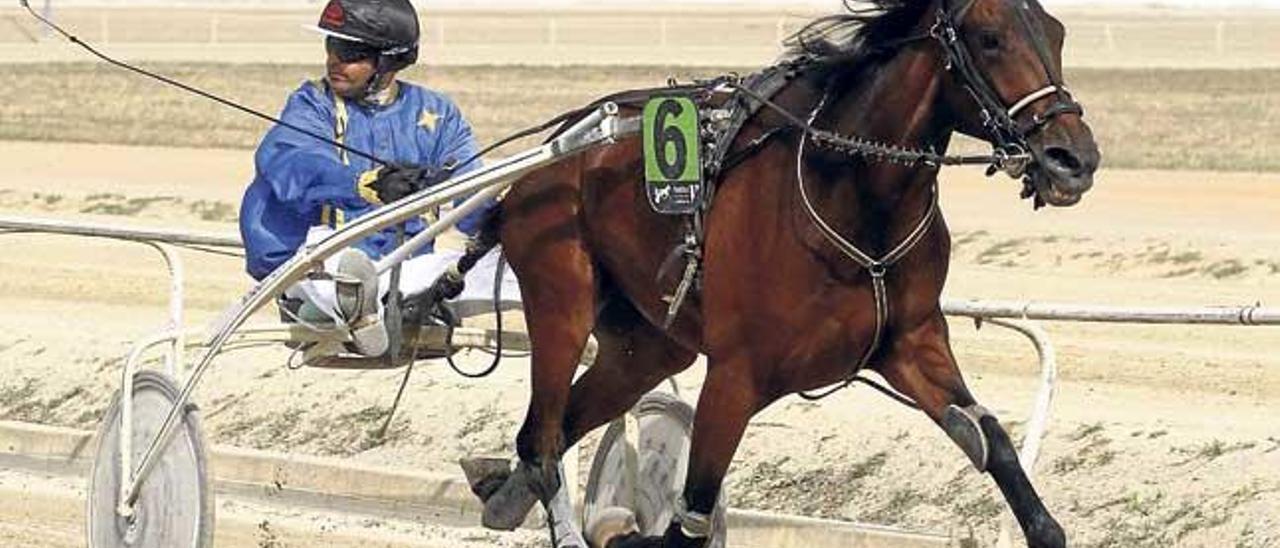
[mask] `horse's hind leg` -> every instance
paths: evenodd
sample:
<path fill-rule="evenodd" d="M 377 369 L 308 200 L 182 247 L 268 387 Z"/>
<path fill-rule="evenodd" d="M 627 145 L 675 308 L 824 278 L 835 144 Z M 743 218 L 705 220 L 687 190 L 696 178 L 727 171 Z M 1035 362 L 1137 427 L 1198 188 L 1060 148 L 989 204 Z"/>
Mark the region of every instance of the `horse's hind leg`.
<path fill-rule="evenodd" d="M 675 517 L 662 538 L 633 535 L 616 539 L 605 548 L 701 548 L 706 546 L 713 531 L 711 518 L 721 492 L 722 483 L 751 417 L 773 400 L 760 392 L 751 374 L 754 370 L 747 355 L 740 355 L 730 360 L 712 360 L 696 409 L 690 449 L 690 457 L 685 486 Z"/>
<path fill-rule="evenodd" d="M 626 413 L 646 394 L 667 378 L 687 368 L 696 358 L 697 354 L 680 346 L 663 331 L 645 320 L 625 297 L 614 296 L 597 316 L 595 334 L 600 347 L 595 362 L 573 386 L 565 422 L 565 436 L 570 447 L 592 430 Z M 635 530 L 634 509 L 613 509 L 597 513 L 584 532 L 592 546 L 607 547 L 610 539 Z"/>
<path fill-rule="evenodd" d="M 669 377 L 687 368 L 696 358 L 697 354 L 680 346 L 664 332 L 644 319 L 629 301 L 621 296 L 614 296 L 597 316 L 595 332 L 599 348 L 596 361 L 573 386 L 565 421 L 565 434 L 567 445 L 572 446 L 590 431 L 620 416 L 637 403 L 641 397 Z"/>
<path fill-rule="evenodd" d="M 1060 548 L 1065 546 L 1065 536 L 1060 526 L 1048 512 L 1024 472 L 1012 443 L 994 415 L 978 405 L 964 384 L 949 345 L 946 321 L 939 315 L 913 332 L 900 337 L 881 366 L 877 368 L 894 388 L 915 400 L 926 414 L 941 426 L 982 472 L 988 472 L 995 481 L 1022 527 L 1029 546 L 1033 548 Z"/>
<path fill-rule="evenodd" d="M 486 527 L 509 531 L 519 526 L 538 499 L 546 503 L 560 490 L 559 457 L 566 446 L 563 425 L 570 386 L 594 321 L 595 297 L 594 269 L 578 229 L 572 202 L 554 197 L 566 187 L 549 184 L 535 189 L 535 196 L 524 196 L 531 205 L 522 210 L 504 211 L 503 242 L 511 264 L 520 277 L 525 312 L 532 349 L 531 362 L 531 398 L 525 420 L 515 442 L 520 460 L 516 469 L 486 501 L 483 522 Z"/>

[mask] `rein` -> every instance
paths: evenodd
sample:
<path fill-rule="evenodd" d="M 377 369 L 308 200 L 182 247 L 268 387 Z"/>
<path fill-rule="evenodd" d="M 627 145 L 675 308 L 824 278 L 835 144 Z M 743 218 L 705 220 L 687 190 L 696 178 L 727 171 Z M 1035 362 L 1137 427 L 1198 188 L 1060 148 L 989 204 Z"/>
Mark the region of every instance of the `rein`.
<path fill-rule="evenodd" d="M 801 130 L 805 136 L 813 139 L 815 143 L 850 156 L 866 158 L 875 161 L 886 161 L 903 165 L 924 165 L 930 167 L 974 165 L 989 165 L 1004 170 L 1008 166 L 1020 161 L 1031 161 L 1030 154 L 1024 152 L 1012 155 L 998 149 L 989 155 L 947 155 L 925 150 L 909 148 L 859 137 L 842 135 L 831 131 L 813 127 L 812 120 L 805 121 L 770 99 L 735 81 L 724 81 L 719 84 L 749 97 L 783 117 L 787 125 Z"/>
<path fill-rule="evenodd" d="M 1050 82 L 1046 86 L 1028 93 L 1009 107 L 1005 107 L 983 73 L 974 66 L 973 57 L 959 36 L 956 24 L 977 1 L 972 0 L 954 10 L 948 10 L 944 1 L 938 12 L 936 21 L 927 32 L 894 41 L 883 49 L 896 49 L 923 40 L 936 40 L 946 53 L 946 69 L 959 75 L 962 84 L 980 109 L 984 124 L 992 132 L 994 151 L 988 155 L 948 155 L 929 150 L 916 149 L 815 128 L 812 119 L 805 121 L 770 99 L 730 78 L 716 83 L 758 102 L 783 117 L 787 125 L 800 129 L 818 145 L 850 156 L 905 165 L 922 165 L 930 167 L 976 165 L 989 165 L 994 171 L 1002 171 L 1017 179 L 1024 176 L 1034 160 L 1026 139 L 1061 114 L 1083 114 L 1083 107 L 1071 99 L 1070 92 L 1052 70 L 1043 33 L 1036 32 L 1028 20 L 1024 9 L 1018 9 L 1019 21 L 1030 36 Z M 1059 99 L 1042 113 L 1036 113 L 1026 125 L 1016 122 L 1018 115 L 1038 101 L 1055 94 Z"/>
<path fill-rule="evenodd" d="M 73 44 L 85 50 L 96 57 L 112 65 L 163 83 L 271 123 L 296 131 L 321 142 L 334 146 L 341 151 L 361 157 L 379 165 L 390 165 L 390 162 L 370 153 L 347 145 L 332 138 L 297 125 L 288 123 L 278 118 L 165 76 L 149 71 L 111 57 L 99 51 L 91 45 L 39 14 L 30 7 L 28 0 L 20 0 L 20 5 L 42 24 L 53 30 Z"/>

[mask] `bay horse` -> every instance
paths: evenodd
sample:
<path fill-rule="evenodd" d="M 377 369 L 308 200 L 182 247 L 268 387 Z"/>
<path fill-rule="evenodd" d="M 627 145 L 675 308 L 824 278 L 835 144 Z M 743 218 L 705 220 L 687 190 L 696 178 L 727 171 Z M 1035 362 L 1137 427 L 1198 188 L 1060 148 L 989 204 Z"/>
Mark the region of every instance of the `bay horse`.
<path fill-rule="evenodd" d="M 558 462 L 565 449 L 599 426 L 623 414 L 659 382 L 689 367 L 699 353 L 707 356 L 708 369 L 696 408 L 687 478 L 675 518 L 663 537 L 617 536 L 606 547 L 704 547 L 723 479 L 751 417 L 782 397 L 840 383 L 864 367 L 877 373 L 939 425 L 981 471 L 989 473 L 1011 507 L 1031 547 L 1064 547 L 1065 535 L 1030 484 L 1003 427 L 970 394 L 958 368 L 939 301 L 948 270 L 951 236 L 937 204 L 938 157 L 956 131 L 988 141 L 1006 158 L 1023 155 L 1022 168 L 997 165 L 1025 179 L 1024 195 L 1040 205 L 1073 206 L 1090 187 L 1101 157 L 1081 109 L 1063 85 L 1061 57 L 1065 28 L 1035 0 L 873 0 L 868 7 L 820 19 L 798 35 L 794 76 L 744 126 L 733 147 L 764 140 L 723 176 L 705 222 L 701 285 L 665 329 L 671 278 L 658 275 L 670 249 L 684 239 L 684 218 L 654 214 L 645 197 L 641 139 L 632 137 L 582 153 L 526 175 L 511 188 L 486 232 L 501 243 L 521 283 L 531 343 L 531 401 L 516 443 L 520 462 L 486 501 L 485 525 L 513 529 L 539 498 L 546 505 L 559 488 Z M 595 365 L 573 382 L 580 355 L 593 332 L 600 346 Z M 819 146 L 822 136 L 845 135 L 844 146 Z"/>

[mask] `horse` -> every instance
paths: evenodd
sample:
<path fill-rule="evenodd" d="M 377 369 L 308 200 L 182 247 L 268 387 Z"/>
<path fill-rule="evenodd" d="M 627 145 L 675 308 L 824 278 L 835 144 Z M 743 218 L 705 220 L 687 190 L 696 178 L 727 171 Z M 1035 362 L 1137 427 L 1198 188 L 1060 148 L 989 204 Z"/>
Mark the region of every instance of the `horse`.
<path fill-rule="evenodd" d="M 641 141 L 631 136 L 530 172 L 514 184 L 483 232 L 500 243 L 521 283 L 531 345 L 531 401 L 516 440 L 519 463 L 486 496 L 485 524 L 513 529 L 539 499 L 545 506 L 560 487 L 560 455 L 590 431 L 621 415 L 663 380 L 689 367 L 700 353 L 707 357 L 707 373 L 696 405 L 687 476 L 674 518 L 664 536 L 617 535 L 601 544 L 608 547 L 705 547 L 723 479 L 751 417 L 782 397 L 847 382 L 861 370 L 874 371 L 942 428 L 979 470 L 990 475 L 1013 511 L 1031 548 L 1065 546 L 1065 535 L 1030 483 L 1002 426 L 968 391 L 950 346 L 939 298 L 948 272 L 951 237 L 937 201 L 938 176 L 954 131 L 989 141 L 996 152 L 989 163 L 1024 181 L 1023 197 L 1041 205 L 1072 206 L 1091 188 L 1101 156 L 1083 113 L 1063 83 L 1061 53 L 1066 29 L 1035 0 L 871 0 L 871 4 L 815 20 L 792 40 L 787 82 L 750 115 L 732 145 L 743 157 L 724 169 L 703 222 L 699 285 L 668 323 L 670 277 L 662 271 L 671 249 L 688 234 L 688 218 L 655 214 L 646 201 Z M 592 333 L 599 340 L 596 364 L 574 382 L 578 359 Z M 636 104 L 621 100 L 624 114 L 635 113 Z"/>

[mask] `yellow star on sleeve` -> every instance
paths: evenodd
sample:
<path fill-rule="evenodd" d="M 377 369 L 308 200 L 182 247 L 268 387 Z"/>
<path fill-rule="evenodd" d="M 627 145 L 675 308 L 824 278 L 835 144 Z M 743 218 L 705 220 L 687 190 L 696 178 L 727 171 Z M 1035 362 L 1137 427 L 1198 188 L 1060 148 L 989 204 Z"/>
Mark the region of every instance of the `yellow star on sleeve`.
<path fill-rule="evenodd" d="M 432 111 L 424 110 L 422 113 L 418 122 L 419 126 L 431 131 L 435 131 L 440 116 Z"/>

